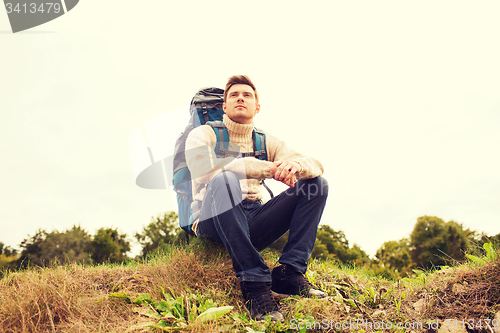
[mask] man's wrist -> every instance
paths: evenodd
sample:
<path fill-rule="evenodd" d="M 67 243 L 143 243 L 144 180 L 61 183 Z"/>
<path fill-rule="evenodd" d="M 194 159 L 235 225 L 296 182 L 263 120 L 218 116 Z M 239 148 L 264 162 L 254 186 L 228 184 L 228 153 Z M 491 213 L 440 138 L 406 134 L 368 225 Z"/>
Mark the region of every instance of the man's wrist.
<path fill-rule="evenodd" d="M 300 174 L 303 170 L 303 167 L 301 163 L 297 161 L 293 161 L 298 164 L 300 168 L 298 168 L 300 169 L 296 172 Z"/>

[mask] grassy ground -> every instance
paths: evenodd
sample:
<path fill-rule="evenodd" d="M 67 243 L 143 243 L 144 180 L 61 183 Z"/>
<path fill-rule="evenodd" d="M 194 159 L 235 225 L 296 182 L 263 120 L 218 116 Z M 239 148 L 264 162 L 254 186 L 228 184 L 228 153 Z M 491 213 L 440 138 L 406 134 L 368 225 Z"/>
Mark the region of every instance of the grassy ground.
<path fill-rule="evenodd" d="M 343 267 L 332 261 L 312 261 L 307 275 L 313 284 L 329 293 L 330 298 L 321 300 L 292 297 L 280 300 L 285 323 L 257 322 L 249 320 L 243 307 L 243 300 L 227 252 L 219 246 L 206 244 L 194 244 L 187 247 L 173 247 L 142 262 L 131 262 L 127 264 L 94 266 L 68 265 L 7 274 L 0 282 L 0 332 L 154 332 L 175 330 L 190 332 L 220 332 L 337 331 L 370 332 L 382 331 L 401 332 L 437 332 L 437 327 L 470 325 L 474 321 L 474 329 L 468 332 L 492 332 L 499 323 L 492 320 L 500 307 L 500 261 L 494 252 L 489 258 L 473 258 L 469 263 L 434 272 L 418 272 L 414 277 L 393 281 L 374 276 L 372 272 L 363 268 Z M 265 252 L 263 257 L 272 269 L 277 263 L 276 254 Z"/>

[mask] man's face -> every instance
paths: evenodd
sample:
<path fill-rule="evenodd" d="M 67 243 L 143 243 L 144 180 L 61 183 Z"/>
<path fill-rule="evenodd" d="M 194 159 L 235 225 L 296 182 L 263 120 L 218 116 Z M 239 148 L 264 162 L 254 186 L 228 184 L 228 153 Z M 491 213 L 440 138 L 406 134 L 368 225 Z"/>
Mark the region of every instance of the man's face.
<path fill-rule="evenodd" d="M 229 90 L 224 104 L 223 102 L 223 109 L 224 111 L 230 119 L 238 123 L 245 124 L 249 124 L 253 122 L 253 118 L 260 110 L 260 105 L 256 101 L 254 90 L 250 86 L 243 84 L 234 84 Z"/>

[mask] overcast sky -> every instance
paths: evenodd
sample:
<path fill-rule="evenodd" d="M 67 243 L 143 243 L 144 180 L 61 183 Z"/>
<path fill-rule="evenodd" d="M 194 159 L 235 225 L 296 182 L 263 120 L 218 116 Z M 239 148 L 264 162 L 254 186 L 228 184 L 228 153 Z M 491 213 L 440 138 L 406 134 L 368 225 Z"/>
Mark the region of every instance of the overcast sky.
<path fill-rule="evenodd" d="M 63 231 L 79 224 L 91 234 L 101 227 L 115 227 L 131 237 L 158 214 L 176 209 L 171 191 L 142 189 L 135 184 L 128 139 L 137 128 L 154 118 L 173 119 L 178 110 L 187 106 L 197 89 L 208 86 L 223 87 L 229 75 L 248 74 L 260 93 L 261 111 L 256 118 L 256 125 L 288 143 L 291 148 L 322 161 L 331 190 L 322 223 L 344 231 L 351 244 L 356 243 L 372 257 L 383 242 L 409 236 L 419 215 L 434 215 L 492 235 L 500 233 L 500 60 L 500 4 L 496 1 L 309 1 L 250 1 L 99 1 L 83 0 L 70 12 L 52 22 L 12 35 L 7 14 L 0 10 L 0 174 L 0 241 L 15 248 L 39 229 Z M 172 121 L 164 129 L 176 137 L 186 124 Z"/>

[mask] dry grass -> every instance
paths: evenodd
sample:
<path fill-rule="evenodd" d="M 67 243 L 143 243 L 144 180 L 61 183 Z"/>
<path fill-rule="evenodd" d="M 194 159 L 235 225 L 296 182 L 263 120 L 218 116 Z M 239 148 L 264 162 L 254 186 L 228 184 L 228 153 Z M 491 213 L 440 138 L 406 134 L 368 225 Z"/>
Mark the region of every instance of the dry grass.
<path fill-rule="evenodd" d="M 153 298 L 161 299 L 160 287 L 169 288 L 175 293 L 180 294 L 189 290 L 206 292 L 215 300 L 239 299 L 239 293 L 230 260 L 220 248 L 205 247 L 203 251 L 194 252 L 179 248 L 173 248 L 170 252 L 156 257 L 147 262 L 118 266 L 103 265 L 94 267 L 77 265 L 70 265 L 11 273 L 0 281 L 0 332 L 124 332 L 135 325 L 148 322 L 148 320 L 137 315 L 130 306 L 120 299 L 109 298 L 110 293 L 123 292 L 130 294 L 150 293 Z"/>
<path fill-rule="evenodd" d="M 122 278 L 126 278 L 134 274 L 132 269 L 124 267 L 109 268 L 105 267 L 83 267 L 77 265 L 50 269 L 38 269 L 30 271 L 10 274 L 0 282 L 0 332 L 55 332 L 60 330 L 81 332 L 92 331 L 123 331 L 124 327 L 120 327 L 119 323 L 134 320 L 131 311 L 111 301 L 101 301 Z"/>
<path fill-rule="evenodd" d="M 447 320 L 469 321 L 478 322 L 478 320 L 493 319 L 494 315 L 500 310 L 500 259 L 478 267 L 462 265 L 426 275 L 425 282 L 418 285 L 401 285 L 396 294 L 406 292 L 410 297 L 402 301 L 402 315 L 408 322 L 426 322 L 439 320 L 440 324 Z M 480 329 L 470 329 L 469 332 L 490 332 L 489 328 L 484 327 Z M 391 315 L 394 316 L 394 311 L 390 311 Z M 426 332 L 436 332 L 430 330 Z"/>
<path fill-rule="evenodd" d="M 496 311 L 495 306 L 500 307 L 500 261 L 495 261 L 487 264 L 479 269 L 462 268 L 457 270 L 454 277 L 445 283 L 447 284 L 439 283 L 440 287 L 434 298 L 433 306 L 429 311 L 428 315 L 438 318 L 475 319 L 490 317 L 491 313 Z"/>

